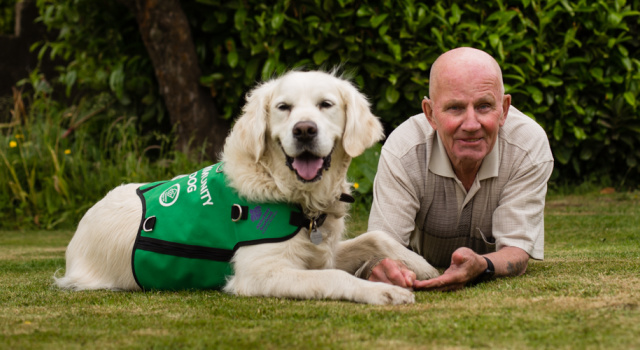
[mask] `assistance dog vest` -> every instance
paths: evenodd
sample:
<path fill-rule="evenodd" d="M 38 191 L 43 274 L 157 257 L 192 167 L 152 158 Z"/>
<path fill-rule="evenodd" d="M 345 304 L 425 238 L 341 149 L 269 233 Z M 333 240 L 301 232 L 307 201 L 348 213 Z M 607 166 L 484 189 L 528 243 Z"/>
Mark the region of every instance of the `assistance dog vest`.
<path fill-rule="evenodd" d="M 239 196 L 235 190 L 227 186 L 222 162 L 177 179 L 146 184 L 136 190 L 141 200 L 143 210 L 142 219 L 133 249 L 132 264 L 134 278 L 142 289 L 209 289 L 222 287 L 233 271 L 230 261 L 237 249 L 247 245 L 285 241 L 296 235 L 302 227 L 308 227 L 312 221 L 306 218 L 298 206 L 286 203 L 250 203 Z"/>

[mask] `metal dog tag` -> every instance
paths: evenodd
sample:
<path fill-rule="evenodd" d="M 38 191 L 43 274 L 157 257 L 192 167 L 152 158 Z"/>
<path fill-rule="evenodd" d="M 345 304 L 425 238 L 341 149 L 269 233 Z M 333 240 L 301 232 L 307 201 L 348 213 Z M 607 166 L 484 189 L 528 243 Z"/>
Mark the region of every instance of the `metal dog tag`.
<path fill-rule="evenodd" d="M 313 244 L 318 245 L 321 243 L 322 243 L 323 237 L 321 231 L 314 227 L 311 231 L 310 234 L 310 239 Z"/>

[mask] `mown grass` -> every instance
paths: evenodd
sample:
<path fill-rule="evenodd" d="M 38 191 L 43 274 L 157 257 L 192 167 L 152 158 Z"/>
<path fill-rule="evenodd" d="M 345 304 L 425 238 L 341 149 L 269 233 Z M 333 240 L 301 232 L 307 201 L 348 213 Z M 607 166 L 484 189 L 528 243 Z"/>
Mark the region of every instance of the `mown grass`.
<path fill-rule="evenodd" d="M 514 349 L 544 348 L 563 349 L 625 349 L 640 348 L 640 197 L 636 192 L 609 195 L 552 196 L 547 200 L 546 221 L 546 259 L 540 262 L 531 262 L 525 276 L 493 281 L 455 293 L 417 292 L 417 304 L 397 306 L 373 306 L 337 301 L 304 301 L 270 298 L 253 298 L 229 296 L 217 291 L 196 291 L 139 293 L 102 291 L 76 292 L 60 291 L 52 286 L 52 275 L 64 266 L 64 249 L 73 233 L 69 231 L 0 231 L 0 328 L 2 348 L 218 348 L 222 349 L 251 348 L 277 349 L 286 348 L 401 349 L 425 348 L 454 349 L 483 348 Z M 360 230 L 366 225 L 362 216 L 356 216 L 351 223 L 352 231 Z"/>

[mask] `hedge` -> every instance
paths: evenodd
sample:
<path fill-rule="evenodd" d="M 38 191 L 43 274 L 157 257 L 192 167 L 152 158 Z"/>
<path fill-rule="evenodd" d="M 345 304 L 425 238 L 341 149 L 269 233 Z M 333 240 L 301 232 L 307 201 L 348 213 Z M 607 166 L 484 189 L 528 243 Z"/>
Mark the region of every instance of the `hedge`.
<path fill-rule="evenodd" d="M 592 1 L 583 0 L 433 1 L 428 4 L 418 1 L 353 0 L 277 1 L 271 4 L 256 0 L 232 1 L 201 0 L 181 3 L 192 25 L 192 31 L 203 71 L 202 84 L 210 88 L 217 105 L 228 119 L 238 115 L 244 94 L 259 81 L 300 66 L 308 69 L 342 67 L 372 101 L 375 113 L 382 118 L 388 133 L 409 116 L 420 112 L 420 100 L 428 91 L 429 67 L 438 55 L 458 46 L 472 46 L 491 53 L 503 68 L 506 89 L 513 97 L 513 105 L 535 119 L 547 132 L 556 161 L 553 179 L 559 182 L 593 181 L 603 185 L 636 186 L 640 179 L 640 117 L 638 113 L 640 72 L 640 54 L 638 34 L 640 0 Z M 158 125 L 162 115 L 152 70 L 139 38 L 135 36 L 136 21 L 119 3 L 84 0 L 39 1 L 44 23 L 61 32 L 59 41 L 42 46 L 42 54 L 65 55 L 71 63 L 62 70 L 61 81 L 69 87 L 84 91 L 111 90 L 119 103 L 131 105 L 152 127 Z"/>

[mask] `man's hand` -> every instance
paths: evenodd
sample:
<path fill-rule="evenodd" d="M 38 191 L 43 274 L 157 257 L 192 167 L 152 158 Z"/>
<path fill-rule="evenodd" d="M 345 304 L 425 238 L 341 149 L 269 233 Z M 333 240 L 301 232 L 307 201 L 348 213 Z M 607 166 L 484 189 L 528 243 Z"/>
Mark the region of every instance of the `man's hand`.
<path fill-rule="evenodd" d="M 382 282 L 410 289 L 414 286 L 414 282 L 416 282 L 416 274 L 412 271 L 403 263 L 397 260 L 393 260 L 389 258 L 385 258 L 378 263 L 372 270 L 371 274 L 368 280 L 375 282 Z"/>
<path fill-rule="evenodd" d="M 414 289 L 442 291 L 451 291 L 464 288 L 467 283 L 473 280 L 487 268 L 487 263 L 484 258 L 468 248 L 460 248 L 453 252 L 450 267 L 440 276 L 436 278 L 424 281 L 414 281 Z"/>
<path fill-rule="evenodd" d="M 373 268 L 369 281 L 383 282 L 407 288 L 418 290 L 452 291 L 464 288 L 467 283 L 473 280 L 487 269 L 487 263 L 485 259 L 468 248 L 462 247 L 452 253 L 451 266 L 440 276 L 426 281 L 416 280 L 416 274 L 405 266 L 402 262 L 389 259 L 384 259 Z M 517 276 L 525 273 L 528 263 L 529 255 L 522 249 L 515 247 L 505 247 L 496 252 L 485 255 L 494 262 L 495 276 Z"/>

